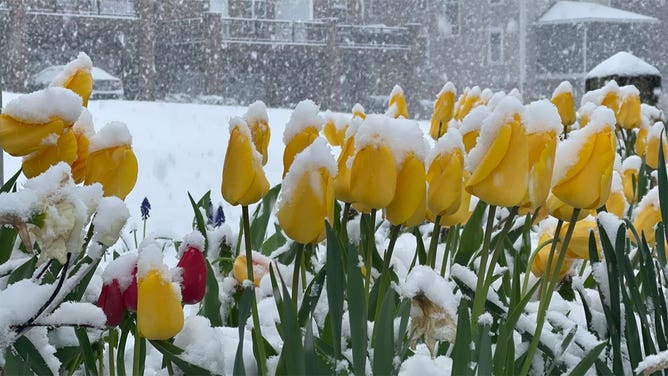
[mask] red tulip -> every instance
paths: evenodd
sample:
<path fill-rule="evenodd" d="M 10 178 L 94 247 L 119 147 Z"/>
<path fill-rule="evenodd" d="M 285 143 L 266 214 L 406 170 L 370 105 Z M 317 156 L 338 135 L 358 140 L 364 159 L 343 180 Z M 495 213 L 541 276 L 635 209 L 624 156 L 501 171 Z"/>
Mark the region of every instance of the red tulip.
<path fill-rule="evenodd" d="M 118 280 L 113 279 L 112 283 L 103 285 L 97 304 L 104 312 L 107 318 L 106 325 L 111 327 L 116 326 L 122 321 L 124 313 L 123 300 Z"/>
<path fill-rule="evenodd" d="M 137 306 L 137 280 L 136 276 L 137 270 L 136 264 L 132 273 L 132 280 L 126 289 L 122 292 L 123 304 L 124 308 L 129 311 L 136 312 Z"/>
<path fill-rule="evenodd" d="M 205 295 L 206 289 L 207 270 L 204 256 L 200 250 L 192 246 L 188 246 L 181 258 L 177 266 L 182 269 L 182 281 L 181 285 L 182 299 L 183 303 L 188 304 L 193 304 L 201 301 Z"/>

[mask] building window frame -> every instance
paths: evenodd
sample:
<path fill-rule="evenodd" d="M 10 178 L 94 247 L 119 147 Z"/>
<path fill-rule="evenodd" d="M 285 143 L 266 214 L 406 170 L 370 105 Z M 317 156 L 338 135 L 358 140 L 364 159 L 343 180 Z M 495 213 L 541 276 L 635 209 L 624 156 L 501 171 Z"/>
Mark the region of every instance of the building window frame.
<path fill-rule="evenodd" d="M 488 49 L 487 58 L 489 65 L 499 65 L 504 63 L 504 32 L 502 28 L 498 27 L 492 27 L 488 29 L 487 38 L 487 43 Z"/>
<path fill-rule="evenodd" d="M 240 9 L 239 7 L 241 18 L 260 19 L 267 19 L 267 0 L 239 0 Z"/>

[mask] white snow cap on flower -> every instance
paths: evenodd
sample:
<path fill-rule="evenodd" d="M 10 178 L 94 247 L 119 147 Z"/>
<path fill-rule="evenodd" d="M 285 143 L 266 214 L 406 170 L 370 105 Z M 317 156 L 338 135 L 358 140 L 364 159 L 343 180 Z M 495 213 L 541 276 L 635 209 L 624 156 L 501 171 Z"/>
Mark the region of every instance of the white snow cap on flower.
<path fill-rule="evenodd" d="M 457 317 L 457 309 L 461 295 L 460 291 L 454 294 L 452 285 L 431 268 L 423 265 L 419 265 L 414 267 L 406 279 L 405 282 L 398 286 L 398 291 L 402 297 L 413 298 L 418 295 L 422 294 L 433 303 L 445 310 L 453 318 Z"/>
<path fill-rule="evenodd" d="M 482 160 L 496 138 L 502 126 L 509 121 L 512 121 L 516 114 L 523 116 L 524 108 L 521 102 L 513 96 L 509 95 L 502 100 L 495 109 L 483 122 L 477 142 L 474 148 L 470 150 L 465 164 L 467 171 L 474 171 Z"/>
<path fill-rule="evenodd" d="M 286 175 L 282 183 L 281 190 L 279 197 L 279 203 L 287 198 L 294 198 L 293 192 L 301 177 L 305 174 L 313 172 L 323 167 L 329 172 L 330 176 L 335 177 L 337 173 L 337 165 L 335 160 L 327 143 L 323 137 L 317 137 L 312 144 L 307 147 L 301 152 L 296 155 L 294 161 Z M 315 182 L 311 182 L 314 188 L 319 187 Z"/>
<path fill-rule="evenodd" d="M 55 117 L 61 118 L 66 122 L 70 124 L 74 123 L 80 116 L 82 109 L 82 98 L 70 90 L 60 87 L 53 87 L 22 95 L 10 101 L 5 107 L 3 113 L 13 118 L 23 121 L 33 123 L 47 123 Z"/>
<path fill-rule="evenodd" d="M 622 166 L 621 168 L 622 172 L 629 170 L 639 171 L 640 168 L 642 164 L 642 160 L 639 156 L 635 155 L 632 155 L 628 157 L 622 162 Z"/>
<path fill-rule="evenodd" d="M 438 94 L 437 96 L 439 97 L 444 94 L 450 92 L 454 93 L 456 96 L 456 89 L 455 85 L 451 82 L 448 81 L 442 88 Z"/>
<path fill-rule="evenodd" d="M 484 88 L 486 89 L 483 89 L 480 96 L 483 102 L 483 103 L 487 103 L 493 96 L 493 94 L 494 94 L 492 90 L 488 88 Z"/>
<path fill-rule="evenodd" d="M 95 133 L 92 117 L 90 113 L 87 108 L 83 107 L 80 116 L 74 124 L 72 130 L 77 134 L 82 134 L 86 136 L 89 140 Z"/>
<path fill-rule="evenodd" d="M 125 122 L 113 121 L 104 126 L 101 130 L 91 137 L 89 147 L 89 153 L 92 153 L 96 151 L 113 147 L 124 145 L 132 145 L 132 137 Z"/>
<path fill-rule="evenodd" d="M 552 185 L 558 184 L 567 174 L 570 169 L 577 163 L 580 150 L 589 137 L 607 128 L 614 132 L 614 128 L 616 123 L 615 116 L 612 110 L 604 106 L 599 106 L 592 114 L 587 126 L 569 133 L 569 138 L 559 143 L 557 148 L 554 165 L 552 181 Z"/>
<path fill-rule="evenodd" d="M 74 60 L 70 62 L 64 67 L 63 71 L 58 74 L 52 81 L 48 87 L 64 87 L 76 72 L 81 70 L 86 72 L 91 73 L 92 69 L 92 61 L 88 55 L 83 52 L 79 52 L 78 57 Z"/>
<path fill-rule="evenodd" d="M 660 207 L 658 186 L 655 186 L 647 192 L 645 196 L 641 200 L 637 207 L 634 210 L 632 216 L 634 220 L 638 214 L 645 210 L 651 205 L 654 209 L 659 209 Z"/>
<path fill-rule="evenodd" d="M 190 233 L 184 236 L 183 241 L 178 249 L 177 258 L 181 258 L 184 252 L 186 251 L 188 247 L 193 247 L 201 251 L 205 251 L 204 246 L 205 248 L 205 239 L 203 235 L 198 231 L 195 230 Z"/>
<path fill-rule="evenodd" d="M 348 116 L 343 114 L 337 113 L 327 110 L 323 115 L 325 123 L 332 123 L 337 130 L 343 129 L 349 125 Z"/>
<path fill-rule="evenodd" d="M 581 100 L 581 106 L 588 102 L 590 102 L 596 105 L 600 105 L 609 92 L 619 93 L 619 86 L 615 80 L 611 80 L 606 83 L 602 88 L 590 91 L 584 94 Z"/>
<path fill-rule="evenodd" d="M 495 93 L 494 93 L 490 99 L 488 100 L 487 105 L 490 111 L 493 111 L 496 106 L 506 97 L 506 93 L 504 91 L 500 91 Z"/>
<path fill-rule="evenodd" d="M 482 127 L 483 121 L 491 114 L 490 109 L 486 106 L 482 105 L 476 107 L 469 112 L 464 118 L 461 123 L 459 129 L 462 135 L 478 130 Z"/>
<path fill-rule="evenodd" d="M 159 272 L 164 279 L 170 281 L 171 279 L 171 274 L 166 264 L 164 264 L 162 251 L 162 247 L 155 239 L 148 237 L 139 244 L 138 250 L 139 250 L 137 262 L 137 278 L 138 280 L 143 278 L 151 271 L 155 270 Z"/>
<path fill-rule="evenodd" d="M 347 129 L 346 128 L 345 138 L 346 140 L 352 136 L 356 135 L 357 132 L 360 126 L 363 122 L 364 120 L 356 117 L 356 118 L 351 119 L 351 120 Z"/>
<path fill-rule="evenodd" d="M 553 98 L 558 95 L 564 93 L 571 93 L 571 95 L 573 91 L 573 87 L 569 81 L 562 81 L 553 92 L 552 94 L 552 98 Z"/>
<path fill-rule="evenodd" d="M 447 132 L 440 138 L 438 140 L 430 151 L 427 157 L 426 162 L 426 167 L 430 166 L 434 159 L 439 155 L 446 155 L 450 153 L 455 149 L 460 149 L 462 154 L 465 155 L 465 150 L 462 138 L 460 131 L 455 128 L 448 128 Z"/>
<path fill-rule="evenodd" d="M 268 117 L 266 105 L 263 101 L 258 100 L 249 105 L 246 112 L 243 117 L 248 123 L 261 122 L 268 122 Z"/>
<path fill-rule="evenodd" d="M 116 197 L 111 196 L 109 197 L 103 197 L 99 202 L 97 209 L 97 213 L 92 221 L 95 232 L 93 239 L 98 242 L 110 248 L 119 238 L 122 229 L 130 215 L 129 211 L 123 201 Z"/>
<path fill-rule="evenodd" d="M 324 122 L 323 118 L 319 115 L 319 106 L 310 100 L 304 100 L 299 102 L 293 111 L 283 133 L 283 140 L 284 144 L 289 143 L 295 136 L 308 127 L 314 127 L 319 133 L 321 130 Z"/>
<path fill-rule="evenodd" d="M 392 152 L 397 166 L 399 168 L 408 154 L 412 151 L 419 159 L 424 160 L 426 156 L 426 141 L 417 121 L 405 119 L 394 119 L 385 115 L 374 115 L 368 115 L 358 130 L 355 137 L 355 149 L 360 150 L 365 147 L 370 145 L 374 146 L 387 145 Z"/>
<path fill-rule="evenodd" d="M 364 107 L 359 103 L 355 103 L 355 104 L 352 109 L 353 114 L 357 112 L 362 113 L 366 113 Z"/>
<path fill-rule="evenodd" d="M 112 283 L 114 279 L 118 281 L 121 291 L 124 291 L 132 283 L 132 273 L 137 264 L 138 254 L 133 252 L 131 253 L 126 253 L 110 262 L 106 267 L 102 275 L 103 284 L 107 285 Z"/>
<path fill-rule="evenodd" d="M 516 98 L 520 103 L 523 102 L 523 98 L 521 93 L 518 88 L 514 88 L 508 93 L 508 97 L 509 96 Z"/>
<path fill-rule="evenodd" d="M 619 93 L 620 99 L 623 99 L 629 96 L 639 96 L 640 94 L 639 90 L 633 85 L 626 85 L 619 88 Z"/>
<path fill-rule="evenodd" d="M 662 111 L 656 107 L 643 103 L 641 105 L 641 113 L 651 119 L 651 121 L 656 121 L 661 120 L 662 116 Z"/>
<path fill-rule="evenodd" d="M 390 99 L 395 96 L 398 95 L 404 95 L 404 92 L 400 85 L 395 85 L 392 90 L 390 94 Z"/>
<path fill-rule="evenodd" d="M 664 130 L 666 129 L 665 128 L 662 122 L 655 122 L 653 126 L 650 129 L 648 133 L 648 143 L 651 141 L 649 140 L 658 139 L 661 137 L 662 132 L 664 132 L 664 144 L 666 142 L 665 140 L 666 136 Z"/>
<path fill-rule="evenodd" d="M 618 171 L 614 170 L 613 170 L 612 174 L 611 187 L 611 193 L 614 192 L 623 192 L 623 188 L 621 176 Z"/>
<path fill-rule="evenodd" d="M 539 133 L 552 131 L 559 135 L 563 129 L 558 111 L 555 105 L 546 99 L 533 102 L 525 106 L 524 118 L 527 134 Z"/>

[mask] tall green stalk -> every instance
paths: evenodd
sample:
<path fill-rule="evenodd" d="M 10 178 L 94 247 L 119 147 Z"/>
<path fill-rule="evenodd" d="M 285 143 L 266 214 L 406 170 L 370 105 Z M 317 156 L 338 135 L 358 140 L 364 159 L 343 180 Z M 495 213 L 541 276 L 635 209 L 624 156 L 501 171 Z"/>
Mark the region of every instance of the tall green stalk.
<path fill-rule="evenodd" d="M 436 252 L 440 234 L 440 228 L 441 230 L 440 224 L 441 216 L 437 215 L 434 221 L 433 231 L 427 258 L 427 264 L 434 268 L 435 268 Z"/>
<path fill-rule="evenodd" d="M 254 340 L 258 355 L 257 359 L 258 367 L 261 375 L 267 375 L 266 355 L 263 336 L 262 336 L 256 297 L 255 292 L 252 295 L 252 303 L 251 307 L 254 329 Z M 250 218 L 248 206 L 242 204 L 242 216 L 244 231 L 244 236 L 246 252 L 247 273 L 248 279 L 252 282 L 245 287 L 247 288 L 254 289 L 253 263 L 250 234 Z"/>
<path fill-rule="evenodd" d="M 379 286 L 379 291 L 378 295 L 379 299 L 385 296 L 385 292 L 389 286 L 390 280 L 390 265 L 393 252 L 401 227 L 401 225 L 392 225 L 390 231 L 390 241 L 387 249 L 385 252 L 383 262 L 383 268 L 380 279 Z M 377 319 L 379 314 L 381 310 L 381 303 L 377 304 L 374 317 Z"/>
<path fill-rule="evenodd" d="M 365 301 L 367 308 L 369 305 L 370 285 L 371 277 L 373 254 L 373 250 L 375 243 L 375 223 L 376 213 L 377 209 L 372 209 L 370 215 L 368 230 L 368 233 L 366 249 L 366 257 L 365 264 L 366 262 L 365 285 Z"/>
<path fill-rule="evenodd" d="M 486 274 L 486 267 L 489 255 L 491 236 L 493 230 L 496 207 L 495 205 L 490 205 L 487 216 L 487 220 L 483 242 L 481 250 L 481 259 L 477 277 L 477 281 L 472 310 L 472 323 L 477 323 L 478 317 L 482 314 L 487 296 L 482 293 L 484 284 L 484 278 Z"/>
<path fill-rule="evenodd" d="M 304 250 L 304 244 L 298 242 L 294 264 L 292 286 L 292 296 L 293 304 L 298 311 L 298 309 L 299 281 L 300 276 L 300 272 Z"/>

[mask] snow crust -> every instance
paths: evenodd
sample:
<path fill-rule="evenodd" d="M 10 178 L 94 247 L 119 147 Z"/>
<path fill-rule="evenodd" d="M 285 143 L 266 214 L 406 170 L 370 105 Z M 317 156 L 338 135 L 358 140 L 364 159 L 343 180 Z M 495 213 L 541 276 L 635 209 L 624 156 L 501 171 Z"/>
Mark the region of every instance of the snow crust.
<path fill-rule="evenodd" d="M 394 119 L 384 115 L 368 115 L 360 126 L 355 135 L 355 149 L 360 150 L 365 147 L 371 145 L 376 146 L 387 145 L 392 152 L 397 166 L 399 169 L 408 154 L 412 152 L 421 160 L 425 159 L 427 150 L 425 137 L 417 121 L 404 119 Z"/>
<path fill-rule="evenodd" d="M 121 291 L 124 291 L 132 283 L 132 273 L 137 264 L 137 253 L 126 253 L 112 261 L 107 265 L 102 274 L 102 280 L 105 285 L 110 284 L 115 280 L 117 280 Z"/>
<path fill-rule="evenodd" d="M 562 81 L 553 92 L 552 94 L 552 98 L 553 98 L 560 94 L 565 93 L 571 93 L 572 95 L 573 89 L 572 84 L 568 81 Z"/>
<path fill-rule="evenodd" d="M 439 139 L 429 153 L 426 160 L 426 166 L 430 166 L 433 161 L 437 156 L 442 155 L 446 155 L 452 153 L 456 149 L 460 149 L 462 155 L 465 155 L 465 151 L 461 132 L 455 128 L 449 128 L 445 134 Z"/>
<path fill-rule="evenodd" d="M 524 119 L 527 134 L 550 132 L 551 131 L 558 135 L 562 132 L 563 129 L 557 108 L 548 100 L 544 99 L 544 100 L 535 101 L 525 106 Z"/>
<path fill-rule="evenodd" d="M 112 121 L 99 130 L 96 134 L 91 137 L 89 147 L 89 152 L 92 153 L 96 151 L 108 148 L 125 145 L 132 145 L 132 137 L 125 123 L 117 121 Z"/>
<path fill-rule="evenodd" d="M 538 21 L 539 24 L 562 23 L 603 22 L 654 22 L 658 21 L 656 18 L 614 8 L 591 2 L 577 1 L 557 1 Z"/>
<path fill-rule="evenodd" d="M 337 167 L 336 162 L 327 143 L 324 138 L 318 137 L 312 144 L 296 155 L 294 161 L 284 179 L 281 188 L 279 196 L 279 202 L 289 198 L 296 199 L 294 191 L 303 175 L 317 172 L 318 169 L 323 168 L 327 170 L 331 177 L 335 177 L 337 173 Z M 314 182 L 312 178 L 312 187 L 317 191 L 321 189 L 319 179 Z"/>
<path fill-rule="evenodd" d="M 56 118 L 62 118 L 66 123 L 73 124 L 79 117 L 82 110 L 82 98 L 70 90 L 60 87 L 53 87 L 22 95 L 8 102 L 4 108 L 3 113 L 22 121 L 37 124 L 46 123 Z"/>
<path fill-rule="evenodd" d="M 63 70 L 53 79 L 49 86 L 52 87 L 63 87 L 72 77 L 75 74 L 79 71 L 82 71 L 90 73 L 92 72 L 92 61 L 88 55 L 83 52 L 79 52 L 78 57 L 65 65 Z"/>
<path fill-rule="evenodd" d="M 243 117 L 248 123 L 261 122 L 268 122 L 268 115 L 266 106 L 263 101 L 258 100 L 249 105 L 247 111 Z"/>
<path fill-rule="evenodd" d="M 645 61 L 627 52 L 622 51 L 613 55 L 596 66 L 587 74 L 586 78 L 600 78 L 614 75 L 627 76 L 636 76 L 649 75 L 660 76 L 661 74 L 659 70 Z"/>
<path fill-rule="evenodd" d="M 324 123 L 324 119 L 319 114 L 319 106 L 310 100 L 305 100 L 300 102 L 299 102 L 293 111 L 283 133 L 283 143 L 286 144 L 294 137 L 306 128 L 309 127 L 314 127 L 319 132 L 320 132 Z"/>
<path fill-rule="evenodd" d="M 95 240 L 108 247 L 112 246 L 119 239 L 121 231 L 130 216 L 129 210 L 123 201 L 114 196 L 101 198 L 97 209 L 97 213 L 92 222 L 95 229 L 94 240 Z"/>

